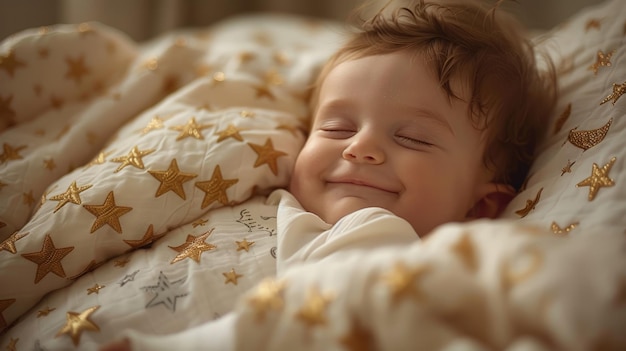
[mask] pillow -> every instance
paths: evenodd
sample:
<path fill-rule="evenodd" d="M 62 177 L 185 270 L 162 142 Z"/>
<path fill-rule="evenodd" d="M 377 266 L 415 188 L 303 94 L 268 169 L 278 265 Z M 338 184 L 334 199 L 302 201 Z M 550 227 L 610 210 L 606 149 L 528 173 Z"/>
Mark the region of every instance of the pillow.
<path fill-rule="evenodd" d="M 3 230 L 6 239 L 0 252 L 0 267 L 5 282 L 0 289 L 1 312 L 0 327 L 4 328 L 37 302 L 44 294 L 68 285 L 76 278 L 129 249 L 127 242 L 149 243 L 173 229 L 192 222 L 214 208 L 241 203 L 255 194 L 265 194 L 276 188 L 286 186 L 297 154 L 304 143 L 308 107 L 305 94 L 318 68 L 339 44 L 337 31 L 317 30 L 321 24 L 294 18 L 265 16 L 234 19 L 207 29 L 173 32 L 135 48 L 138 56 L 124 70 L 124 76 L 103 94 L 86 101 L 77 100 L 24 121 L 3 134 L 3 143 L 19 153 L 15 159 L 4 156 L 0 176 L 3 183 L 0 219 L 12 224 Z M 96 51 L 83 50 L 79 45 L 101 39 L 95 35 L 86 35 L 69 46 L 49 47 L 49 55 L 56 57 L 77 49 L 88 63 Z M 22 203 L 24 192 L 41 199 L 30 218 Z M 45 33 L 26 32 L 32 36 L 63 35 L 77 27 L 59 26 Z M 102 74 L 108 67 L 93 65 L 83 76 Z M 48 87 L 53 91 L 65 89 L 65 83 Z M 19 80 L 37 80 L 23 72 Z M 111 29 L 95 24 L 105 35 Z M 122 45 L 114 40 L 108 45 Z"/>
<path fill-rule="evenodd" d="M 599 227 L 624 231 L 626 227 L 626 175 L 625 171 L 626 151 L 624 144 L 626 137 L 626 98 L 622 96 L 626 90 L 626 8 L 622 0 L 611 0 L 597 6 L 586 9 L 573 16 L 564 24 L 547 33 L 539 48 L 547 51 L 556 64 L 559 82 L 559 98 L 555 114 L 548 123 L 549 129 L 527 179 L 526 187 L 509 205 L 503 214 L 503 218 L 519 218 L 523 221 L 541 223 L 555 233 L 565 235 L 592 232 Z"/>

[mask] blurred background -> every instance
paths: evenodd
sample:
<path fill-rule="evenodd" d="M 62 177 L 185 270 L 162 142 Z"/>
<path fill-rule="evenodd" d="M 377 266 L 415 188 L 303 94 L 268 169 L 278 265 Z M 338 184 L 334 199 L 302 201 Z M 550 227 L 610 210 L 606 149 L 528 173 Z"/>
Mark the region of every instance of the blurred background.
<path fill-rule="evenodd" d="M 314 17 L 344 21 L 352 9 L 360 4 L 365 0 L 0 0 L 0 41 L 11 34 L 24 29 L 60 23 L 77 23 L 89 21 L 97 21 L 122 30 L 136 41 L 144 41 L 173 28 L 186 27 L 202 27 L 237 14 L 260 12 L 272 12 L 289 13 Z M 505 7 L 532 29 L 542 30 L 551 28 L 584 7 L 600 3 L 606 0 L 510 0 Z M 387 0 L 375 0 L 383 3 Z"/>

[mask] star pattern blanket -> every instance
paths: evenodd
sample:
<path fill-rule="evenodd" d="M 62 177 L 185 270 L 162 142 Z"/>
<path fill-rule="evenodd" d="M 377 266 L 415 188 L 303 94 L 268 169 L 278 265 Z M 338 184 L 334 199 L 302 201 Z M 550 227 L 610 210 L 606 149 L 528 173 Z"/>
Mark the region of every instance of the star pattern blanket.
<path fill-rule="evenodd" d="M 624 45 L 626 10 L 621 0 L 612 0 L 575 16 L 552 32 L 551 52 L 559 71 L 561 98 L 548 135 L 522 192 L 513 201 L 500 222 L 444 226 L 419 245 L 359 252 L 297 267 L 276 279 L 276 206 L 266 201 L 271 190 L 286 187 L 309 122 L 308 93 L 319 68 L 344 39 L 345 30 L 339 24 L 298 17 L 263 15 L 233 18 L 210 27 L 172 32 L 146 43 L 135 43 L 122 33 L 98 23 L 44 27 L 15 33 L 0 44 L 0 347 L 12 350 L 41 350 L 94 349 L 130 329 L 150 335 L 166 335 L 205 325 L 231 311 L 241 317 L 233 328 L 240 349 L 362 350 L 371 348 L 394 349 L 622 350 L 626 348 L 626 228 L 625 121 L 626 49 Z M 210 343 L 210 338 L 192 341 Z"/>

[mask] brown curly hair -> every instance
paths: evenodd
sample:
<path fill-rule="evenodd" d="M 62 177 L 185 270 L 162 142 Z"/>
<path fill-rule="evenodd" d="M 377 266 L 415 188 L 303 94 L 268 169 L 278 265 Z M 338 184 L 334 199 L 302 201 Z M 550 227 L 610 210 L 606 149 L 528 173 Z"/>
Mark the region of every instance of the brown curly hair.
<path fill-rule="evenodd" d="M 392 8 L 389 3 L 368 20 L 361 20 L 356 32 L 349 39 L 322 68 L 311 96 L 311 106 L 315 109 L 320 86 L 327 74 L 339 63 L 364 57 L 408 50 L 422 55 L 438 78 L 441 87 L 451 99 L 461 99 L 452 89 L 452 81 L 460 82 L 469 88 L 468 114 L 475 127 L 485 131 L 486 145 L 483 157 L 484 163 L 494 174 L 493 181 L 510 185 L 519 190 L 523 183 L 533 160 L 537 143 L 543 136 L 556 102 L 556 77 L 554 67 L 548 58 L 544 57 L 542 68 L 538 69 L 538 54 L 533 44 L 526 35 L 522 26 L 499 7 L 501 0 L 489 8 L 473 1 L 451 1 L 427 2 L 420 0 L 409 6 Z"/>

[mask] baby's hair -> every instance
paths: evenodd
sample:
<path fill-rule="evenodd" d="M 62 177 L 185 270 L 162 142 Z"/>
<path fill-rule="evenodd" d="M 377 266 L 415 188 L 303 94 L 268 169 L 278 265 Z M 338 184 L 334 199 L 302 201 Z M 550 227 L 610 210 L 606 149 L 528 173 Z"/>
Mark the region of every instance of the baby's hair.
<path fill-rule="evenodd" d="M 468 113 L 475 127 L 485 131 L 485 143 L 484 164 L 493 172 L 495 181 L 511 185 L 517 189 L 521 187 L 533 160 L 537 144 L 546 131 L 547 123 L 556 102 L 556 78 L 554 67 L 546 57 L 542 70 L 538 69 L 535 48 L 519 23 L 500 9 L 501 0 L 488 8 L 475 1 L 466 0 L 429 2 L 417 0 L 406 6 L 391 8 L 391 1 L 368 20 L 361 20 L 357 31 L 327 63 L 320 72 L 311 100 L 311 106 L 315 109 L 321 84 L 331 69 L 343 62 L 369 56 L 388 54 L 400 51 L 408 51 L 422 56 L 433 71 L 450 99 L 461 99 L 460 95 L 452 88 L 461 86 L 469 88 Z"/>

